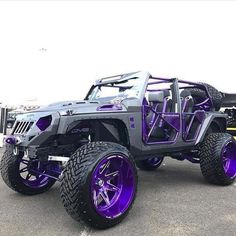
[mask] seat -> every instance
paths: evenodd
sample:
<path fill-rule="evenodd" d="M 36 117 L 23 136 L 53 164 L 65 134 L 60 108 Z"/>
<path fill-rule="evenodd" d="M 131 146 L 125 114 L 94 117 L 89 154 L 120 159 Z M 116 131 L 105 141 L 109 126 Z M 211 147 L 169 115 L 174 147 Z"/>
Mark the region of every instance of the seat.
<path fill-rule="evenodd" d="M 154 111 L 157 112 L 163 113 L 170 112 L 172 107 L 172 99 L 170 99 L 170 93 L 168 90 L 164 90 L 162 91 L 154 92 L 150 92 L 148 98 L 149 104 Z M 156 116 L 157 116 L 154 112 L 150 111 L 146 118 L 148 124 L 151 125 L 152 125 L 155 120 Z"/>
<path fill-rule="evenodd" d="M 154 126 L 150 138 L 151 141 L 164 141 L 168 138 L 167 131 L 166 123 L 163 119 L 159 118 L 156 122 L 156 119 L 158 115 L 155 113 L 156 112 L 161 115 L 163 113 L 171 112 L 172 108 L 172 100 L 170 97 L 170 91 L 166 90 L 155 92 L 150 92 L 148 98 L 149 104 L 152 108 L 155 112 L 154 113 L 151 109 L 148 115 L 147 114 L 146 120 L 148 127 L 151 129 L 155 121 L 155 128 Z"/>
<path fill-rule="evenodd" d="M 183 129 L 184 131 L 184 139 L 187 140 L 192 140 L 195 136 L 196 133 L 199 126 L 199 122 L 195 117 L 193 114 L 186 114 L 184 117 Z M 186 90 L 183 90 L 180 95 L 182 100 L 182 112 L 185 113 L 193 113 L 194 107 L 194 100 L 192 96 L 191 95 L 190 91 Z"/>
<path fill-rule="evenodd" d="M 189 90 L 183 90 L 180 94 L 180 95 L 182 102 L 182 112 L 185 113 L 192 113 L 193 111 L 194 106 L 194 102 L 190 92 Z"/>
<path fill-rule="evenodd" d="M 164 90 L 162 91 L 164 95 L 163 94 L 164 98 L 164 102 L 163 104 L 162 113 L 164 113 L 171 112 L 172 108 L 172 102 L 171 95 L 169 90 Z"/>

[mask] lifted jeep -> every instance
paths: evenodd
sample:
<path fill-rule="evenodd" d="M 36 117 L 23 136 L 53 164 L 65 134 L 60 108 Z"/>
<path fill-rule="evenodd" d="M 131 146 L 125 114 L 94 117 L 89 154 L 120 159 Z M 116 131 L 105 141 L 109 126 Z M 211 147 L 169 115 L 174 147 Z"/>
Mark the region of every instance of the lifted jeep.
<path fill-rule="evenodd" d="M 166 156 L 199 164 L 203 175 L 208 182 L 219 185 L 227 185 L 232 184 L 236 177 L 236 143 L 230 134 L 226 133 L 227 120 L 228 116 L 220 111 L 223 95 L 210 85 L 202 83 L 195 83 L 176 79 L 156 78 L 145 72 L 137 72 L 100 79 L 94 84 L 83 101 L 72 101 L 53 104 L 25 114 L 18 116 L 11 133 L 5 140 L 6 144 L 6 149 L 1 161 L 1 174 L 3 179 L 8 186 L 19 193 L 31 195 L 37 194 L 47 191 L 57 180 L 61 182 L 60 191 L 62 201 L 67 212 L 76 220 L 82 220 L 96 228 L 108 228 L 120 222 L 125 218 L 131 208 L 135 198 L 137 189 L 137 166 L 142 170 L 154 170 L 158 168 Z"/>

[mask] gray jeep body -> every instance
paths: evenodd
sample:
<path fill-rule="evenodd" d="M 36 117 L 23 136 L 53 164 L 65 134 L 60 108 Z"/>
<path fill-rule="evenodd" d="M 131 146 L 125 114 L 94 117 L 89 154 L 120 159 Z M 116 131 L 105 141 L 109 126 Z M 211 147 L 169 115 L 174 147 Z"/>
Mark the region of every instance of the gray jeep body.
<path fill-rule="evenodd" d="M 58 103 L 43 107 L 35 111 L 23 114 L 18 116 L 12 130 L 11 136 L 16 139 L 15 145 L 15 152 L 22 151 L 26 152 L 32 159 L 37 157 L 43 160 L 47 160 L 49 156 L 70 156 L 77 148 L 90 141 L 105 141 L 116 142 L 126 147 L 137 160 L 145 159 L 155 155 L 164 155 L 179 156 L 180 154 L 192 152 L 203 140 L 209 128 L 213 123 L 218 126 L 220 131 L 224 132 L 226 128 L 226 123 L 227 115 L 221 113 L 214 110 L 212 106 L 211 98 L 207 90 L 203 85 L 196 83 L 188 82 L 176 79 L 165 79 L 152 77 L 148 72 L 136 72 L 117 76 L 100 79 L 93 85 L 85 99 L 81 101 L 71 101 Z M 150 79 L 163 83 L 169 83 L 172 96 L 172 111 L 155 114 L 160 115 L 162 119 L 166 120 L 169 126 L 175 128 L 175 138 L 169 141 L 164 140 L 152 142 L 147 141 L 144 128 L 145 118 L 145 106 L 148 106 L 145 96 L 147 90 L 147 86 L 151 84 Z M 182 108 L 183 101 L 181 100 L 180 91 L 184 89 L 180 84 L 184 83 L 186 88 L 199 87 L 206 90 L 206 94 L 209 96 L 207 101 L 209 105 L 207 109 L 202 108 L 191 113 L 191 117 L 197 117 L 199 121 L 195 136 L 188 140 L 184 138 L 186 130 L 183 128 L 185 120 L 185 113 Z M 91 95 L 95 88 L 101 86 L 128 80 L 131 78 L 139 78 L 139 84 L 135 91 L 135 96 L 99 99 L 92 99 Z M 37 124 L 41 118 L 49 119 L 49 126 L 44 130 L 40 130 Z M 179 123 L 175 126 L 173 123 Z"/>

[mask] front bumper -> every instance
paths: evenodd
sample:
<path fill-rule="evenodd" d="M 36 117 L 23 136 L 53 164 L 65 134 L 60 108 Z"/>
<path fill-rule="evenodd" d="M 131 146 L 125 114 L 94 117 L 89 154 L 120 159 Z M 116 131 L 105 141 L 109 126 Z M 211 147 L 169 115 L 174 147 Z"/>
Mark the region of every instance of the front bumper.
<path fill-rule="evenodd" d="M 41 146 L 49 137 L 55 135 L 57 132 L 58 127 L 60 118 L 60 113 L 56 112 L 52 114 L 48 112 L 36 112 L 34 113 L 29 113 L 23 114 L 18 116 L 12 129 L 10 136 L 6 137 L 5 142 L 9 144 L 22 147 L 37 146 Z M 37 122 L 42 118 L 47 116 L 51 116 L 52 117 L 50 125 L 44 130 L 43 131 L 37 126 Z"/>

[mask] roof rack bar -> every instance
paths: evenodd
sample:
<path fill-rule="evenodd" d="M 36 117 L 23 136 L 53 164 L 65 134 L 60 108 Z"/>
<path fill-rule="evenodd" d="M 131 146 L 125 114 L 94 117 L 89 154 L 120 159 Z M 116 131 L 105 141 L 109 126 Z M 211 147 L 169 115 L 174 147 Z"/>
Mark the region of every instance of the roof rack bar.
<path fill-rule="evenodd" d="M 150 76 L 149 80 L 150 79 L 152 79 L 164 81 L 172 81 L 175 79 L 173 78 L 162 78 Z"/>
<path fill-rule="evenodd" d="M 100 80 L 99 78 L 100 81 L 108 79 L 116 78 L 117 77 L 128 76 L 132 74 L 138 73 L 140 71 L 135 71 L 137 72 L 134 72 L 122 74 L 115 75 L 101 78 Z"/>

